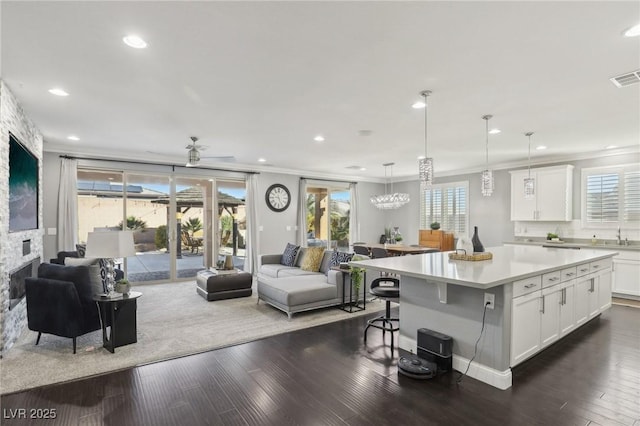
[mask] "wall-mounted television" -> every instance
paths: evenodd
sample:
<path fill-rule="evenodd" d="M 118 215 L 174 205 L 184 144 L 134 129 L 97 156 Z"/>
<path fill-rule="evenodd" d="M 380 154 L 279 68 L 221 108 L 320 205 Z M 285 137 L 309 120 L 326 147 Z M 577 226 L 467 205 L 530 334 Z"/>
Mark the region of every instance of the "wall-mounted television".
<path fill-rule="evenodd" d="M 39 168 L 38 159 L 21 143 L 10 132 L 9 155 L 9 232 L 14 232 L 34 229 L 38 229 L 38 180 Z"/>

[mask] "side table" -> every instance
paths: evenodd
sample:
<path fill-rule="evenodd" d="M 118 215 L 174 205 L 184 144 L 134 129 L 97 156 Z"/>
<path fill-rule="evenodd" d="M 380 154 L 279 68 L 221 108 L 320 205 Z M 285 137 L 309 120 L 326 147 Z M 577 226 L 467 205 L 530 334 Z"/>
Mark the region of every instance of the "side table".
<path fill-rule="evenodd" d="M 142 292 L 130 291 L 127 295 L 118 293 L 115 293 L 111 296 L 104 296 L 96 295 L 92 298 L 97 304 L 101 320 L 103 336 L 103 346 L 113 354 L 116 347 L 118 347 L 137 342 L 137 299 L 142 296 Z M 109 327 L 109 333 L 107 333 L 107 327 Z"/>
<path fill-rule="evenodd" d="M 342 301 L 341 305 L 338 306 L 338 308 L 346 312 L 352 313 L 354 312 L 361 311 L 366 309 L 366 297 L 363 297 L 363 302 L 362 306 L 358 305 L 356 299 L 356 304 L 354 304 L 353 297 L 353 289 L 351 273 L 351 268 L 347 269 L 340 268 L 340 267 L 335 266 L 330 269 L 343 272 Z M 347 303 L 346 299 L 346 291 L 347 280 L 349 285 L 349 299 Z M 363 281 L 362 285 L 366 284 L 366 272 L 363 272 Z M 356 298 L 358 297 L 356 294 Z"/>

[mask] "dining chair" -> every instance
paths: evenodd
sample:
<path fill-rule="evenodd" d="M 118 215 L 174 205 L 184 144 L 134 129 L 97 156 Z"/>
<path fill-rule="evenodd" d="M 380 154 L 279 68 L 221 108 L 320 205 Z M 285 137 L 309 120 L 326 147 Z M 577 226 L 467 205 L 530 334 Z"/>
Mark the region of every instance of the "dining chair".
<path fill-rule="evenodd" d="M 366 246 L 360 245 L 354 245 L 353 248 L 354 253 L 363 255 L 370 256 L 370 254 L 369 250 Z"/>
<path fill-rule="evenodd" d="M 389 253 L 388 252 L 385 248 L 377 247 L 372 247 L 371 250 L 371 255 L 372 259 L 382 258 L 389 257 Z"/>

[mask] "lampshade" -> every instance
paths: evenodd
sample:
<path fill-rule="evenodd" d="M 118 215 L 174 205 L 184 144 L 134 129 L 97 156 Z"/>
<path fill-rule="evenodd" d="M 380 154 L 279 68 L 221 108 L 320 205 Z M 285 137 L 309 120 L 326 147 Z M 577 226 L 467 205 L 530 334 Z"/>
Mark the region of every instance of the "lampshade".
<path fill-rule="evenodd" d="M 488 146 L 489 140 L 489 121 L 492 117 L 492 115 L 485 115 L 482 117 L 486 123 L 486 167 L 481 176 L 481 191 L 483 196 L 491 196 L 493 192 L 494 188 L 494 179 L 492 171 L 489 168 L 489 150 Z"/>
<path fill-rule="evenodd" d="M 188 167 L 192 167 L 197 166 L 198 162 L 199 162 L 200 158 L 199 152 L 195 146 L 194 146 L 188 150 L 188 161 L 186 165 Z"/>
<path fill-rule="evenodd" d="M 387 193 L 387 167 L 392 167 L 395 163 L 386 163 L 382 165 L 385 167 L 385 193 L 380 195 L 375 195 L 370 198 L 371 203 L 375 205 L 379 209 L 396 209 L 402 206 L 410 201 L 410 197 L 408 193 L 393 193 L 393 182 L 391 182 L 391 191 Z"/>
<path fill-rule="evenodd" d="M 428 120 L 428 107 L 427 98 L 432 92 L 429 90 L 425 90 L 419 93 L 425 100 L 419 104 L 424 106 L 425 111 L 424 116 L 424 157 L 420 158 L 418 163 L 419 169 L 419 178 L 421 189 L 428 189 L 433 183 L 433 158 L 428 157 L 427 152 Z"/>
<path fill-rule="evenodd" d="M 89 232 L 87 242 L 86 257 L 95 258 L 120 258 L 136 255 L 132 231 L 106 231 L 102 232 Z"/>

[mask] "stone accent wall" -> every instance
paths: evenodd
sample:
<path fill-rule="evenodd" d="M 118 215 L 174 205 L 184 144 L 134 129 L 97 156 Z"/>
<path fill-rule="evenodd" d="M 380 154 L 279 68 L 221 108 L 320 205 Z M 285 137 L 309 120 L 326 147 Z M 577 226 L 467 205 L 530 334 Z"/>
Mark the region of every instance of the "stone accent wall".
<path fill-rule="evenodd" d="M 43 255 L 43 198 L 42 194 L 43 158 L 43 139 L 41 134 L 28 117 L 4 81 L 0 81 L 0 336 L 0 358 L 13 345 L 27 324 L 26 315 L 26 298 L 9 311 L 9 272 Z M 9 233 L 9 131 L 39 159 L 39 229 Z M 31 240 L 31 253 L 25 256 L 21 255 L 23 240 Z"/>

